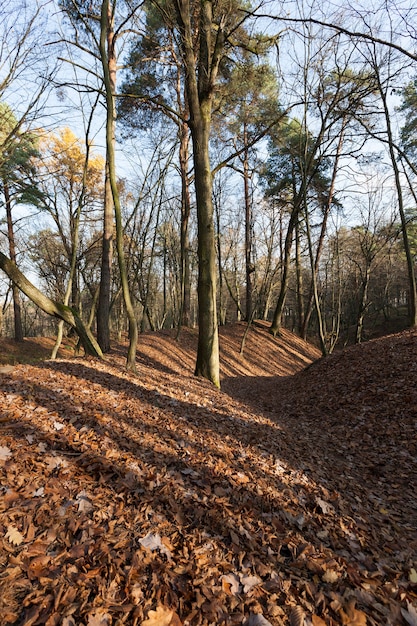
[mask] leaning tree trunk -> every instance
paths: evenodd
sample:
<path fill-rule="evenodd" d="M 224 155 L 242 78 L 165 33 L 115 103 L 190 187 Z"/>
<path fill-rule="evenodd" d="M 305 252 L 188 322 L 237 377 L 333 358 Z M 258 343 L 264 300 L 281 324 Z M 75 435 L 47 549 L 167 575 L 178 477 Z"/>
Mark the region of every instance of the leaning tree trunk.
<path fill-rule="evenodd" d="M 20 290 L 36 305 L 49 315 L 53 316 L 68 323 L 75 331 L 78 335 L 86 353 L 100 358 L 104 357 L 101 350 L 90 330 L 84 324 L 76 311 L 47 297 L 27 279 L 10 259 L 0 252 L 0 267 Z"/>

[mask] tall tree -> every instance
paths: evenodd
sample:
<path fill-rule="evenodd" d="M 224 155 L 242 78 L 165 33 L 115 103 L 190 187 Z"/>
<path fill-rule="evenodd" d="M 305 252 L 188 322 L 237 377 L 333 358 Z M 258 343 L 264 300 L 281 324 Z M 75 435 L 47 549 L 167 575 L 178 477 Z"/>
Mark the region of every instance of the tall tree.
<path fill-rule="evenodd" d="M 62 0 L 61 5 L 69 18 L 77 35 L 75 42 L 67 41 L 69 45 L 75 44 L 83 54 L 91 54 L 95 64 L 90 70 L 94 77 L 99 79 L 99 85 L 94 87 L 103 94 L 106 113 L 106 188 L 104 208 L 103 255 L 102 268 L 101 294 L 99 300 L 99 335 L 105 350 L 109 349 L 110 278 L 112 251 L 111 241 L 113 234 L 113 210 L 116 227 L 116 247 L 126 312 L 129 324 L 129 347 L 127 359 L 127 369 L 135 370 L 136 355 L 138 334 L 137 323 L 128 283 L 123 244 L 123 227 L 119 192 L 117 184 L 115 143 L 116 113 L 115 99 L 116 95 L 117 63 L 118 47 L 122 40 L 131 33 L 130 26 L 142 5 L 142 1 L 133 3 L 105 0 L 92 3 L 83 2 L 79 4 L 72 0 Z"/>
<path fill-rule="evenodd" d="M 279 334 L 282 320 L 282 316 L 288 289 L 292 247 L 296 226 L 300 219 L 303 211 L 311 210 L 309 206 L 322 206 L 330 185 L 326 174 L 330 163 L 318 152 L 322 136 L 313 137 L 310 132 L 305 132 L 299 120 L 293 119 L 279 131 L 271 145 L 271 151 L 264 173 L 268 196 L 280 201 L 288 209 L 289 217 L 283 252 L 281 285 L 270 330 L 274 335 Z"/>
<path fill-rule="evenodd" d="M 126 68 L 125 79 L 121 87 L 121 93 L 125 96 L 118 99 L 118 109 L 121 122 L 129 128 L 143 131 L 158 122 L 175 125 L 178 144 L 178 166 L 181 183 L 180 215 L 181 259 L 180 274 L 182 295 L 180 323 L 188 327 L 190 320 L 190 271 L 189 226 L 191 209 L 190 174 L 190 131 L 187 121 L 189 116 L 187 96 L 185 90 L 184 70 L 181 60 L 177 41 L 171 24 L 167 23 L 161 14 L 160 8 L 149 3 L 145 8 L 145 23 L 144 32 L 134 40 L 125 64 Z"/>
<path fill-rule="evenodd" d="M 252 189 L 256 158 L 253 146 L 284 117 L 278 103 L 278 90 L 274 73 L 265 60 L 256 62 L 245 53 L 242 59 L 228 70 L 222 82 L 221 88 L 216 104 L 216 131 L 222 144 L 232 143 L 231 150 L 236 153 L 236 158 L 229 164 L 243 176 L 245 239 L 246 308 L 245 315 L 247 322 L 251 321 L 254 311 L 253 288 L 255 268 L 254 260 L 253 239 L 254 218 L 253 214 Z M 226 134 L 230 135 L 229 142 Z"/>
<path fill-rule="evenodd" d="M 10 258 L 13 263 L 17 263 L 17 251 L 14 222 L 12 211 L 14 204 L 28 202 L 37 202 L 38 196 L 36 187 L 30 182 L 33 177 L 33 160 L 37 152 L 37 139 L 33 133 L 25 132 L 18 120 L 8 105 L 0 102 L 0 187 L 3 193 L 6 216 L 7 232 Z M 22 341 L 24 336 L 21 308 L 21 300 L 19 290 L 15 283 L 12 283 L 12 294 L 14 314 L 14 337 L 16 341 Z"/>
<path fill-rule="evenodd" d="M 176 22 L 185 77 L 185 83 L 189 112 L 189 123 L 192 139 L 198 234 L 198 300 L 199 338 L 195 374 L 203 376 L 219 387 L 219 354 L 217 320 L 216 283 L 216 261 L 212 195 L 212 177 L 209 154 L 209 145 L 212 121 L 213 100 L 221 66 L 227 54 L 229 59 L 233 54 L 233 48 L 239 43 L 250 49 L 251 38 L 243 27 L 245 16 L 239 3 L 215 2 L 211 0 L 173 0 Z M 172 22 L 166 7 L 164 15 L 170 24 Z M 256 44 L 252 49 L 256 51 Z"/>

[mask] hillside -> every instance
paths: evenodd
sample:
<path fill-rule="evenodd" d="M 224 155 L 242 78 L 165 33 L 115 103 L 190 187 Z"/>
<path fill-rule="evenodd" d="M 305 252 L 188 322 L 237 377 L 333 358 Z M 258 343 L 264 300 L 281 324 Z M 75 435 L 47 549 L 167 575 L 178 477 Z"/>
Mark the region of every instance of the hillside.
<path fill-rule="evenodd" d="M 274 340 L 260 324 L 249 332 L 243 358 L 238 355 L 245 325 L 222 329 L 222 392 L 192 376 L 196 332 L 184 331 L 176 343 L 169 332 L 141 336 L 137 378 L 124 371 L 123 347 L 118 347 L 104 362 L 68 356 L 55 361 L 19 364 L 0 375 L 0 624 L 72 626 L 243 624 L 250 626 L 417 625 L 417 332 L 407 332 L 363 344 L 320 360 L 315 349 L 288 333 Z M 16 353 L 8 362 L 19 362 Z"/>

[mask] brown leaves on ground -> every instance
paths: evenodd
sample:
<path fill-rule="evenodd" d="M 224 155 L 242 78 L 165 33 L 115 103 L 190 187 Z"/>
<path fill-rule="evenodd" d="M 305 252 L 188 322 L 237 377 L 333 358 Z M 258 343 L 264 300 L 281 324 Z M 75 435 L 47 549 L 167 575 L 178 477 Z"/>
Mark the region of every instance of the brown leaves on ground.
<path fill-rule="evenodd" d="M 304 367 L 318 356 L 314 349 L 288 333 L 275 340 L 260 326 L 249 331 L 243 359 L 239 353 L 244 324 L 223 330 L 221 340 L 223 359 L 222 392 L 192 375 L 195 332 L 184 331 L 176 343 L 168 333 L 141 336 L 137 378 L 124 371 L 124 355 L 117 350 L 103 362 L 77 358 L 34 365 L 17 365 L 0 379 L 0 623 L 49 626 L 184 625 L 238 624 L 320 626 L 397 626 L 415 623 L 417 612 L 417 457 L 416 430 L 417 403 L 416 332 L 409 332 L 364 344 Z"/>

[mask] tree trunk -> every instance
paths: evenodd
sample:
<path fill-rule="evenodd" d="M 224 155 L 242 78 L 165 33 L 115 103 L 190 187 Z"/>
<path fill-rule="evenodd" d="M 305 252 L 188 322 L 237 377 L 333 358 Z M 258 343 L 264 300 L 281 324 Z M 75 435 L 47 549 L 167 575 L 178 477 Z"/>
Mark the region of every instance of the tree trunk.
<path fill-rule="evenodd" d="M 197 55 L 194 50 L 195 40 L 191 22 L 192 13 L 189 0 L 175 0 L 185 70 L 187 99 L 190 112 L 190 126 L 192 139 L 198 230 L 198 299 L 199 307 L 198 311 L 199 333 L 195 375 L 204 377 L 220 387 L 216 291 L 216 262 L 212 196 L 212 181 L 209 157 L 209 137 L 211 122 L 211 110 L 213 93 L 218 69 L 222 36 L 221 27 L 217 25 L 217 40 L 213 50 L 211 37 L 213 30 L 212 1 L 208 0 L 201 1 L 199 5 L 200 12 L 199 27 L 199 50 Z M 198 70 L 196 61 L 198 55 Z"/>
<path fill-rule="evenodd" d="M 136 371 L 136 355 L 138 336 L 138 329 L 130 293 L 124 250 L 124 236 L 119 193 L 117 185 L 115 155 L 115 121 L 116 117 L 115 102 L 116 69 L 115 42 L 113 27 L 113 18 L 109 0 L 103 0 L 101 13 L 100 30 L 100 59 L 102 64 L 106 101 L 106 150 L 110 184 L 114 208 L 116 227 L 116 244 L 121 282 L 127 317 L 129 324 L 129 347 L 127 359 L 127 369 Z"/>
<path fill-rule="evenodd" d="M 198 258 L 199 262 L 198 283 L 198 298 L 199 308 L 198 312 L 199 330 L 197 358 L 195 371 L 195 375 L 205 377 L 219 387 L 220 383 L 219 372 L 219 356 L 216 293 L 216 262 L 212 196 L 211 172 L 209 160 L 208 133 L 209 127 L 208 122 L 201 120 L 201 124 L 193 124 L 192 131 L 194 154 L 195 180 L 198 226 Z"/>
<path fill-rule="evenodd" d="M 304 285 L 302 271 L 301 256 L 300 225 L 299 220 L 297 220 L 295 228 L 295 244 L 296 248 L 295 261 L 296 268 L 297 306 L 297 331 L 301 336 L 301 331 L 302 321 L 304 317 Z"/>
<path fill-rule="evenodd" d="M 252 276 L 254 269 L 252 262 L 252 211 L 250 193 L 250 187 L 249 182 L 250 178 L 249 169 L 249 161 L 247 145 L 248 140 L 246 126 L 244 127 L 244 137 L 245 149 L 243 155 L 243 168 L 244 190 L 245 216 L 245 262 L 246 284 L 246 300 L 245 319 L 248 323 L 252 320 L 253 306 L 253 293 Z"/>
<path fill-rule="evenodd" d="M 368 260 L 367 263 L 365 273 L 361 289 L 361 299 L 359 305 L 358 315 L 356 327 L 355 338 L 355 343 L 361 343 L 363 335 L 363 331 L 364 319 L 368 303 L 368 293 L 371 271 L 370 264 Z"/>
<path fill-rule="evenodd" d="M 97 314 L 97 340 L 103 352 L 109 352 L 111 347 L 110 332 L 110 312 L 111 290 L 111 275 L 113 252 L 113 204 L 107 163 L 106 166 L 105 190 L 102 246 L 101 270 L 99 296 Z"/>
<path fill-rule="evenodd" d="M 379 90 L 383 104 L 387 130 L 389 151 L 394 174 L 397 194 L 404 248 L 406 256 L 408 274 L 409 286 L 410 309 L 409 314 L 409 322 L 411 327 L 417 327 L 417 286 L 415 273 L 413 256 L 411 252 L 407 226 L 407 220 L 405 212 L 402 190 L 401 179 L 394 147 L 393 135 L 392 131 L 390 114 L 387 102 L 386 94 L 380 80 L 379 70 L 375 67 Z"/>
<path fill-rule="evenodd" d="M 5 201 L 8 237 L 10 258 L 12 262 L 16 264 L 16 253 L 15 240 L 12 216 L 12 211 L 10 193 L 9 187 L 7 181 L 3 180 L 3 188 Z M 15 283 L 12 283 L 12 292 L 14 315 L 14 337 L 15 341 L 19 342 L 23 341 L 24 336 L 23 329 L 21 309 L 21 300 L 19 290 Z"/>
<path fill-rule="evenodd" d="M 334 165 L 333 165 L 331 182 L 328 196 L 324 210 L 323 217 L 318 244 L 315 257 L 314 265 L 312 268 L 312 280 L 310 294 L 306 309 L 302 327 L 301 336 L 305 341 L 307 338 L 308 328 L 315 301 L 315 290 L 317 290 L 317 281 L 319 270 L 319 266 L 327 228 L 327 224 L 333 200 L 335 189 L 336 179 L 338 171 L 338 167 L 343 145 L 346 125 L 348 119 L 344 118 L 339 136 Z"/>
<path fill-rule="evenodd" d="M 282 277 L 280 290 L 276 307 L 274 313 L 273 320 L 270 329 L 271 334 L 275 336 L 279 335 L 282 321 L 282 315 L 285 303 L 288 288 L 289 278 L 289 274 L 291 259 L 291 253 L 294 231 L 296 222 L 298 219 L 298 210 L 293 210 L 290 219 L 284 245 L 284 256 Z"/>
<path fill-rule="evenodd" d="M 189 128 L 184 122 L 180 127 L 180 145 L 179 154 L 181 178 L 182 197 L 181 206 L 181 292 L 182 296 L 181 307 L 180 324 L 186 327 L 190 327 L 191 295 L 191 284 L 189 238 L 189 220 L 191 209 L 191 205 L 189 181 L 188 171 L 189 159 Z"/>
<path fill-rule="evenodd" d="M 46 296 L 27 279 L 10 259 L 0 252 L 0 267 L 20 290 L 36 305 L 49 315 L 53 316 L 66 322 L 76 331 L 84 348 L 86 353 L 101 358 L 103 357 L 101 349 L 89 329 L 85 326 L 75 310 L 54 301 Z"/>

